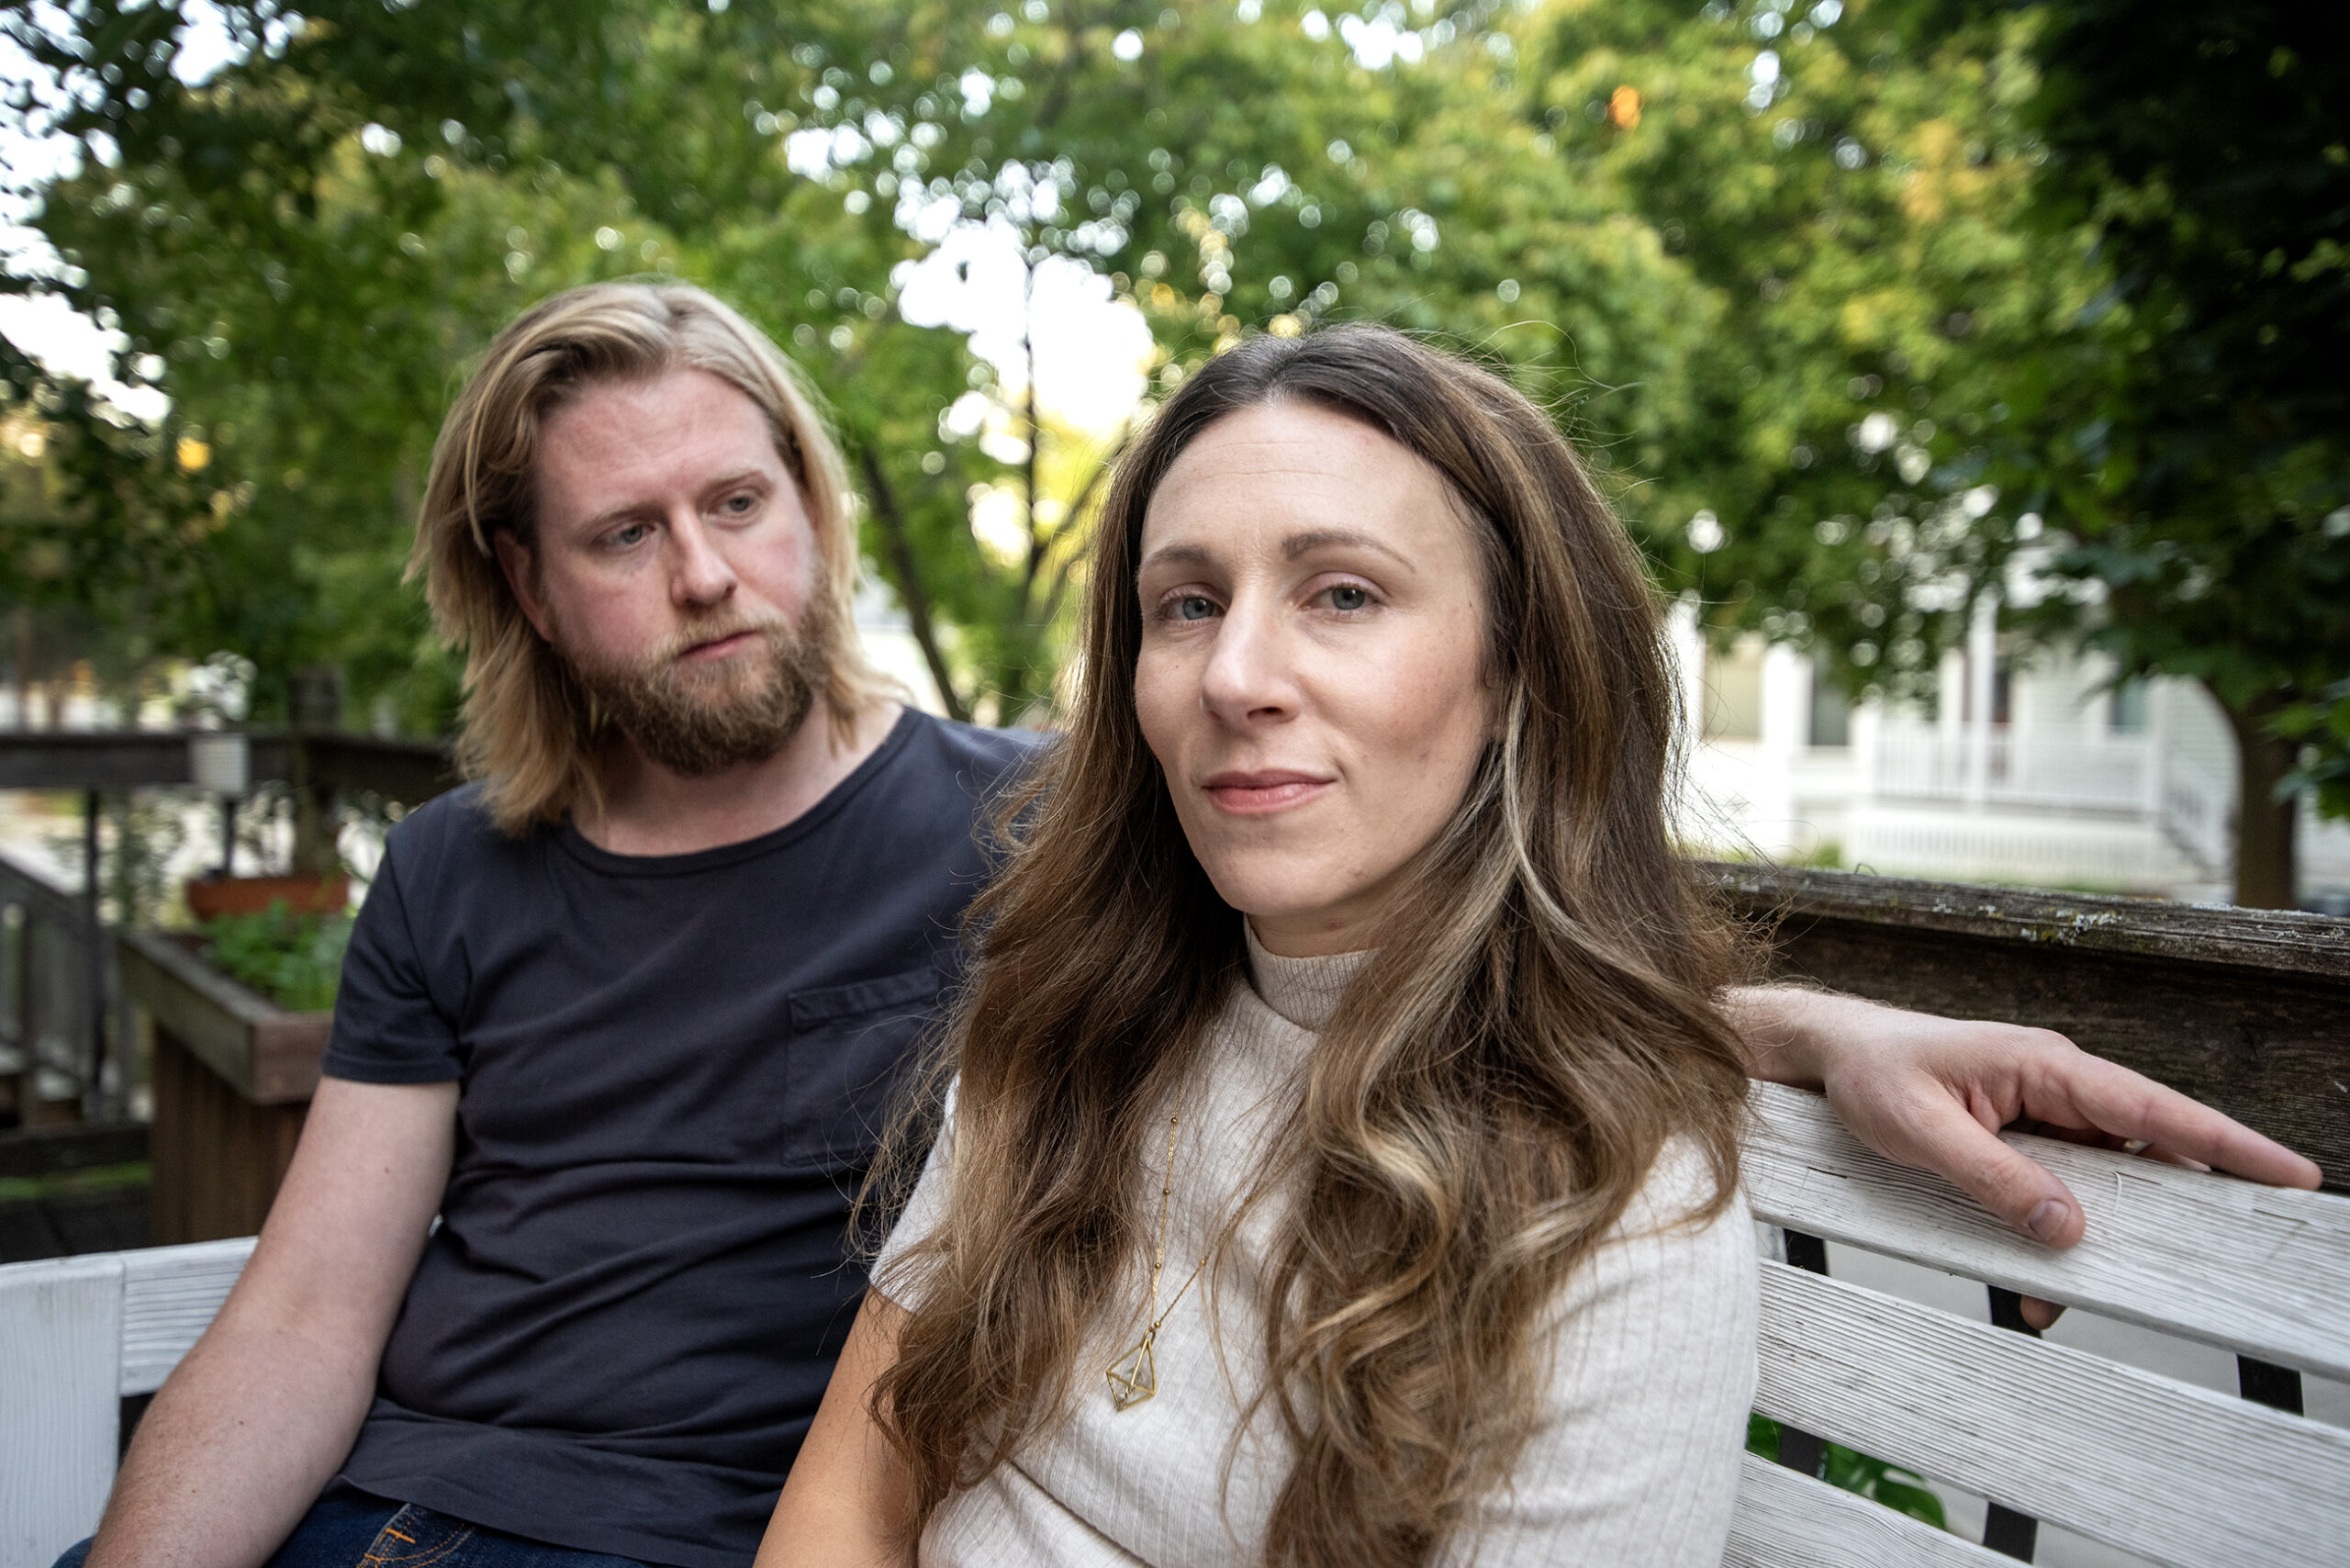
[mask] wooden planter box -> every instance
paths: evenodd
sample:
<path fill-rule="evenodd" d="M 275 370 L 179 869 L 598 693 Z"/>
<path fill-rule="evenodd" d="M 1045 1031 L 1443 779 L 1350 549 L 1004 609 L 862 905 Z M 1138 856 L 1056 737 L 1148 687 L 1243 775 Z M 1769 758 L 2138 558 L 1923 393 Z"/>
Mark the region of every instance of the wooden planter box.
<path fill-rule="evenodd" d="M 210 967 L 186 944 L 165 933 L 135 929 L 118 932 L 119 972 L 124 997 L 152 1022 L 151 1238 L 160 1246 L 251 1235 L 259 1230 L 291 1159 L 316 1085 L 332 1012 L 288 1013 Z"/>

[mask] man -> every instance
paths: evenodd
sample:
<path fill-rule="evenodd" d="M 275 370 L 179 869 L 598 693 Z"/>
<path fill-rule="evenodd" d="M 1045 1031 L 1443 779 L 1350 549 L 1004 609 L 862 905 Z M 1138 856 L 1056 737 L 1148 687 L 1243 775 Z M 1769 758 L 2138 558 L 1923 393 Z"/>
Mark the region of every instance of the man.
<path fill-rule="evenodd" d="M 395 833 L 360 918 L 306 1136 L 243 1281 L 145 1417 L 88 1562 L 125 1563 L 650 1562 L 715 1568 L 748 1563 L 864 1288 L 844 1226 L 891 1080 L 959 966 L 956 923 L 987 868 L 973 826 L 1026 743 L 901 711 L 866 665 L 847 628 L 856 553 L 837 458 L 780 354 L 722 305 L 686 286 L 595 286 L 541 305 L 502 332 L 450 415 L 437 447 L 415 555 L 441 624 L 469 654 L 464 759 L 479 782 L 416 813 Z M 1732 999 L 1771 1077 L 1827 1085 L 1857 1129 L 1890 1154 L 1954 1173 L 2001 1214 L 2063 1246 L 2081 1230 L 2069 1193 L 1985 1130 L 2020 1114 L 2132 1137 L 2252 1174 L 2315 1183 L 2315 1169 L 2211 1114 L 2039 1032 L 1920 1019 L 1833 997 L 1754 991 Z"/>

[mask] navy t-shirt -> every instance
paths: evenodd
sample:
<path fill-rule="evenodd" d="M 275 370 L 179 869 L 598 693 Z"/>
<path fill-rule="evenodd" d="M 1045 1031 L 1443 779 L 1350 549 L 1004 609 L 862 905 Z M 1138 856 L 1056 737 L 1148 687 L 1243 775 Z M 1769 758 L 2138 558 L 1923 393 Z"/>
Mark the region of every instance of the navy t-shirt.
<path fill-rule="evenodd" d="M 600 851 L 567 824 L 513 839 L 498 833 L 471 788 L 434 801 L 397 827 L 355 926 L 323 1067 L 330 1076 L 383 1084 L 461 1081 L 454 1163 L 440 1215 L 386 1348 L 375 1398 L 343 1473 L 364 1490 L 555 1544 L 689 1568 L 734 1568 L 750 1561 L 844 1340 L 866 1279 L 845 1246 L 845 1218 L 879 1130 L 893 1076 L 931 1021 L 959 965 L 958 920 L 989 868 L 974 826 L 991 797 L 1032 752 L 1032 738 L 947 723 L 909 711 L 873 756 L 801 818 L 755 840 L 688 855 L 632 857 Z"/>

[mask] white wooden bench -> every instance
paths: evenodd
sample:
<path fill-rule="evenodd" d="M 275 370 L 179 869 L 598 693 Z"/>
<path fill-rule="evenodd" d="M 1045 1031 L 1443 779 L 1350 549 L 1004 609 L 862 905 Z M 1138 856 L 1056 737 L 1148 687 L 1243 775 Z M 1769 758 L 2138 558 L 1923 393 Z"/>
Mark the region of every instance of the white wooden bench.
<path fill-rule="evenodd" d="M 2174 1568 L 2341 1568 L 2350 1562 L 2350 1432 L 1768 1260 L 1763 1267 L 1759 1410 L 1764 1415 Z M 2087 1209 L 2088 1238 L 2060 1254 L 2024 1240 L 1936 1180 L 1879 1160 L 1846 1134 L 1813 1095 L 1758 1086 L 1759 1132 L 1748 1153 L 1747 1187 L 1762 1220 L 2101 1313 L 2320 1375 L 2350 1380 L 2350 1198 L 2268 1189 L 2039 1138 L 2010 1138 L 2063 1176 Z M 0 1268 L 0 1568 L 42 1568 L 94 1526 L 116 1465 L 118 1399 L 155 1389 L 216 1311 L 252 1245 L 239 1240 Z M 2011 1562 L 1978 1545 L 1750 1454 L 1727 1562 L 1746 1568 L 1951 1568 Z"/>
<path fill-rule="evenodd" d="M 2350 1432 L 1768 1260 L 1763 1266 L 1759 1411 L 1778 1420 L 1979 1495 L 2009 1508 L 2176 1568 L 2342 1568 L 2350 1563 Z M 1812 1095 L 1760 1084 L 1761 1129 L 1747 1151 L 1745 1184 L 1756 1216 L 1769 1223 L 2066 1304 L 2328 1378 L 2350 1378 L 2350 1198 L 2264 1187 L 2042 1138 L 2009 1134 L 2009 1140 L 2058 1174 L 2083 1204 L 2088 1232 L 2078 1247 L 2056 1253 L 2022 1238 L 1940 1181 L 1868 1153 Z M 1729 1562 L 1811 1568 L 2007 1563 L 2010 1559 L 1750 1455 Z"/>
<path fill-rule="evenodd" d="M 0 1568 L 48 1568 L 61 1551 L 93 1530 L 116 1471 L 121 1399 L 155 1391 L 211 1321 L 252 1249 L 253 1238 L 244 1238 L 0 1266 Z"/>

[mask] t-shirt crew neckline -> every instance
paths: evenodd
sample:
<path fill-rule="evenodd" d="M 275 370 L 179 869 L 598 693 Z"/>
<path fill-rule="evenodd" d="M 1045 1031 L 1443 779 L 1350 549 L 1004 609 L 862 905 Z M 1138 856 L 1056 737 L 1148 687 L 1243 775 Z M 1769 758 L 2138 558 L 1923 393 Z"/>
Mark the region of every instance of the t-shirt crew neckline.
<path fill-rule="evenodd" d="M 670 855 L 626 855 L 605 849 L 588 839 L 567 814 L 555 832 L 555 840 L 568 854 L 592 869 L 607 875 L 653 877 L 689 875 L 738 863 L 782 848 L 818 830 L 850 802 L 910 740 L 922 716 L 908 703 L 879 746 L 811 807 L 785 824 L 748 839 L 699 850 Z M 824 722 L 822 713 L 811 712 L 810 722 Z"/>

